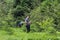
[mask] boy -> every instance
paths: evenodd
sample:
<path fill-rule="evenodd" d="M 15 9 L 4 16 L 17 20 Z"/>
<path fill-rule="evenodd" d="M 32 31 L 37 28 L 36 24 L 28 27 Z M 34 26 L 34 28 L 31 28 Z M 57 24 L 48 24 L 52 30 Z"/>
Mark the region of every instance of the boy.
<path fill-rule="evenodd" d="M 26 26 L 27 32 L 27 33 L 30 32 L 30 22 L 29 18 L 31 17 L 27 16 L 25 19 Z"/>

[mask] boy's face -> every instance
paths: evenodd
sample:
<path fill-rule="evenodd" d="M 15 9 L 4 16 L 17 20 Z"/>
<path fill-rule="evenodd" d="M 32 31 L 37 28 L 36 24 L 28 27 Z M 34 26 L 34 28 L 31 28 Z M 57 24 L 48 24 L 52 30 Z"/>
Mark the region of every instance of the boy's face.
<path fill-rule="evenodd" d="M 29 18 L 29 16 L 26 17 Z"/>

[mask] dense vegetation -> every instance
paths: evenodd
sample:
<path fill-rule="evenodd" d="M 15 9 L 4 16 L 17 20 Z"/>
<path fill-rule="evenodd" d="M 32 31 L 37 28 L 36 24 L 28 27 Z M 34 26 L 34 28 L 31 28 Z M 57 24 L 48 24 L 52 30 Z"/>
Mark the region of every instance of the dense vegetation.
<path fill-rule="evenodd" d="M 60 0 L 0 0 L 0 40 L 60 40 Z M 20 29 L 17 25 L 17 22 L 21 21 L 25 21 L 24 20 L 27 15 L 31 16 L 30 17 L 31 22 L 32 20 L 31 28 L 31 32 L 30 33 L 26 33 L 25 23 Z"/>

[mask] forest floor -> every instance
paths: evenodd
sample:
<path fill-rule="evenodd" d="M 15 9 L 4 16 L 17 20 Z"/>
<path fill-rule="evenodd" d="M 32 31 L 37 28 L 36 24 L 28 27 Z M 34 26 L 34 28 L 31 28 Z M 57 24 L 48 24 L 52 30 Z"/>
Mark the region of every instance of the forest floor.
<path fill-rule="evenodd" d="M 47 32 L 32 32 L 28 33 L 24 32 L 21 32 L 21 29 L 19 32 L 19 28 L 15 29 L 12 29 L 15 31 L 9 32 L 8 32 L 4 30 L 0 30 L 0 40 L 60 40 L 60 32 L 57 32 L 57 34 L 51 34 Z"/>

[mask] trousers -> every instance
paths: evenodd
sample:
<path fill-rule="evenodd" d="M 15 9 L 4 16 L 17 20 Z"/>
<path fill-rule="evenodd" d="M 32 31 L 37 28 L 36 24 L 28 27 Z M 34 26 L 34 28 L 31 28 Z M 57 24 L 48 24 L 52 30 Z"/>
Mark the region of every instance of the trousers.
<path fill-rule="evenodd" d="M 26 25 L 27 32 L 30 32 L 30 25 Z"/>

